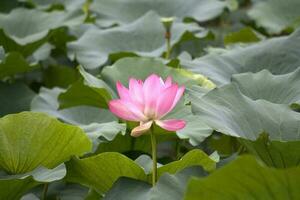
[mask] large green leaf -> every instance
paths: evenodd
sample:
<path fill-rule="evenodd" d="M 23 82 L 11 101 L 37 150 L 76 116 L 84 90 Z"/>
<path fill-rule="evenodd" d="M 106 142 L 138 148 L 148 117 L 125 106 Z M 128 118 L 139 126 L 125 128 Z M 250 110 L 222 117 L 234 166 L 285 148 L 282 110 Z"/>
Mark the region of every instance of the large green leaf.
<path fill-rule="evenodd" d="M 152 158 L 149 156 L 151 155 L 143 154 L 141 155 L 134 160 L 140 167 L 142 167 L 146 174 L 150 174 L 152 170 L 152 164 L 153 166 Z M 161 167 L 163 165 L 158 162 L 157 165 L 157 167 Z M 158 150 L 157 154 L 161 153 Z M 158 148 L 159 150 L 159 147 Z M 159 158 L 159 155 L 158 156 Z"/>
<path fill-rule="evenodd" d="M 181 102 L 179 102 L 175 109 L 168 114 L 167 113 L 166 118 L 173 119 L 182 119 L 186 121 L 187 123 L 184 129 L 183 129 L 176 131 L 177 136 L 181 139 L 188 139 L 190 143 L 191 144 L 195 146 L 199 144 L 212 134 L 213 130 L 207 125 L 206 125 L 200 117 L 193 114 L 191 110 L 191 106 L 187 106 L 185 105 Z"/>
<path fill-rule="evenodd" d="M 24 56 L 28 56 L 44 43 L 47 41 L 47 36 L 49 36 L 50 31 L 56 29 L 60 27 L 77 25 L 83 22 L 84 16 L 81 12 L 77 11 L 71 12 L 53 12 L 49 13 L 37 10 L 31 9 L 19 8 L 15 9 L 8 14 L 0 14 L 0 43 L 7 52 L 12 51 L 20 51 Z"/>
<path fill-rule="evenodd" d="M 101 193 L 106 192 L 111 188 L 113 184 L 118 178 L 123 177 L 127 177 L 150 182 L 151 174 L 146 175 L 143 168 L 141 167 L 135 162 L 123 155 L 115 152 L 106 152 L 88 158 L 80 159 L 75 158 L 70 161 L 67 165 L 68 172 L 67 181 L 79 183 L 86 186 L 91 187 Z M 200 166 L 209 171 L 215 169 L 215 162 L 208 157 L 205 153 L 200 150 L 195 150 L 186 154 L 182 159 L 178 161 L 172 162 L 164 166 L 158 167 L 158 176 L 160 177 L 165 173 L 169 173 L 174 174 L 188 167 L 196 166 Z"/>
<path fill-rule="evenodd" d="M 45 88 L 41 88 L 38 96 L 34 98 L 31 104 L 31 110 L 34 111 L 43 112 L 53 116 L 62 120 L 67 123 L 68 123 L 80 126 L 87 134 L 92 140 L 96 140 L 100 137 L 104 137 L 105 139 L 110 140 L 114 139 L 117 134 L 121 132 L 125 133 L 126 126 L 123 124 L 119 124 L 116 117 L 115 117 L 107 110 L 94 107 L 86 106 L 78 106 L 66 109 L 59 110 L 59 104 L 57 99 L 60 93 L 64 92 L 64 90 L 57 88 L 49 89 Z"/>
<path fill-rule="evenodd" d="M 241 145 L 237 138 L 230 136 L 222 134 L 216 133 L 218 134 L 213 134 L 212 137 L 209 138 L 209 147 L 213 149 L 218 152 L 218 153 L 221 157 L 225 157 L 225 158 L 229 157 L 241 149 Z"/>
<path fill-rule="evenodd" d="M 33 176 L 34 180 L 39 182 L 43 182 L 46 183 L 55 181 L 60 180 L 65 177 L 66 173 L 67 173 L 66 168 L 64 164 L 61 164 L 53 169 L 49 169 L 42 167 L 40 167 L 36 169 L 29 173 L 25 174 L 27 176 Z"/>
<path fill-rule="evenodd" d="M 262 27 L 266 29 L 269 33 L 274 34 L 279 33 L 288 28 L 294 28 L 300 26 L 300 15 L 299 11 L 300 7 L 300 2 L 297 0 L 287 0 L 283 1 L 279 0 L 261 0 L 259 1 L 255 1 L 253 7 L 249 10 L 248 15 L 255 21 L 257 25 Z"/>
<path fill-rule="evenodd" d="M 201 117 L 201 119 L 216 130 L 229 135 L 254 140 L 263 132 L 270 134 L 270 139 L 275 140 L 291 141 L 299 139 L 299 134 L 300 128 L 299 126 L 300 114 L 291 110 L 287 105 L 294 103 L 299 102 L 300 98 L 299 93 L 299 76 L 300 70 L 284 75 L 273 75 L 266 71 L 262 71 L 255 74 L 247 73 L 233 76 L 232 83 L 217 89 L 212 90 L 202 97 L 191 90 L 191 96 L 194 112 Z"/>
<path fill-rule="evenodd" d="M 298 68 L 300 65 L 300 61 L 298 57 L 300 53 L 300 29 L 289 36 L 274 38 L 244 47 L 237 47 L 230 50 L 225 50 L 221 53 L 212 53 L 192 61 L 184 60 L 181 63 L 185 68 L 190 70 L 195 73 L 199 73 L 205 75 L 219 85 L 229 83 L 232 75 L 235 74 L 247 72 L 257 72 L 266 69 L 275 74 L 283 74 L 291 72 Z"/>
<path fill-rule="evenodd" d="M 105 194 L 104 199 L 105 200 L 111 200 L 116 199 L 129 200 L 133 198 L 138 199 L 143 199 L 145 200 L 150 199 L 154 199 L 149 197 L 152 194 L 151 189 L 152 188 L 151 184 L 145 182 L 140 180 L 132 179 L 124 177 L 120 177 L 113 185 L 111 189 Z"/>
<path fill-rule="evenodd" d="M 167 173 L 174 174 L 188 167 L 195 166 L 199 166 L 203 167 L 204 170 L 208 171 L 212 171 L 215 169 L 216 165 L 215 161 L 214 161 L 206 154 L 202 151 L 198 149 L 194 149 L 185 154 L 180 160 L 172 162 L 158 168 L 158 176 L 160 177 L 162 174 Z"/>
<path fill-rule="evenodd" d="M 109 152 L 117 152 L 125 154 L 128 152 L 133 151 L 143 152 L 146 153 L 151 154 L 151 149 L 150 138 L 148 135 L 144 135 L 140 137 L 136 138 L 132 137 L 129 133 L 124 135 L 118 135 L 111 141 L 104 141 L 100 143 L 96 152 L 96 153 Z M 159 144 L 159 136 L 157 139 Z"/>
<path fill-rule="evenodd" d="M 58 87 L 66 88 L 77 80 L 79 76 L 77 70 L 71 67 L 66 66 L 62 65 L 52 65 L 47 68 L 47 69 L 43 71 L 43 77 L 45 84 L 45 86 L 49 88 Z"/>
<path fill-rule="evenodd" d="M 1 199 L 10 200 L 20 199 L 25 192 L 33 188 L 39 184 L 35 182 L 32 177 L 27 177 L 29 178 L 21 179 L 15 179 L 1 180 L 0 178 L 0 197 Z"/>
<path fill-rule="evenodd" d="M 113 152 L 107 152 L 91 157 L 83 159 L 79 159 L 75 158 L 70 161 L 67 165 L 68 172 L 67 177 L 68 181 L 79 183 L 91 187 L 101 193 L 105 192 L 109 190 L 113 184 L 118 178 L 123 176 L 141 180 L 146 180 L 146 175 L 141 167 L 133 161 L 121 154 Z"/>
<path fill-rule="evenodd" d="M 272 141 L 267 134 L 263 133 L 259 137 L 256 141 L 252 141 L 243 139 L 240 139 L 241 143 L 246 146 L 248 151 L 254 155 L 259 158 L 267 165 L 271 167 L 284 168 L 286 168 L 294 166 L 299 166 L 299 162 L 300 156 L 299 158 L 300 148 L 300 143 L 299 139 L 296 141 L 291 141 L 287 142 L 283 141 Z"/>
<path fill-rule="evenodd" d="M 115 89 L 117 80 L 126 86 L 128 86 L 129 79 L 132 77 L 139 79 L 144 80 L 150 75 L 154 73 L 165 79 L 169 76 L 171 76 L 173 80 L 179 84 L 189 87 L 193 85 L 200 85 L 207 89 L 211 89 L 214 88 L 214 83 L 213 83 L 205 77 L 198 74 L 194 74 L 182 69 L 175 69 L 164 64 L 163 64 L 162 60 L 154 58 L 138 57 L 132 58 L 124 58 L 117 61 L 112 66 L 108 66 L 104 67 L 100 75 L 101 77 L 110 87 Z"/>
<path fill-rule="evenodd" d="M 87 69 L 94 69 L 99 67 L 107 61 L 109 55 L 115 53 L 128 52 L 143 56 L 152 56 L 150 57 L 160 56 L 166 49 L 166 42 L 164 37 L 165 31 L 158 15 L 152 12 L 149 12 L 139 19 L 131 23 L 126 25 L 105 30 L 99 29 L 90 29 L 87 31 L 76 41 L 68 43 L 68 53 L 70 58 L 76 60 Z M 171 45 L 173 45 L 179 41 L 185 32 L 192 32 L 201 37 L 205 36 L 208 33 L 202 28 L 193 24 L 174 23 L 172 27 L 172 32 Z"/>
<path fill-rule="evenodd" d="M 0 198 L 3 199 L 8 200 L 12 200 L 19 199 L 24 193 L 38 185 L 55 181 L 62 179 L 66 174 L 66 169 L 64 164 L 61 165 L 53 169 L 48 169 L 41 167 L 38 168 L 30 172 L 24 174 L 16 175 L 9 175 L 5 174 L 5 173 L 0 175 Z"/>
<path fill-rule="evenodd" d="M 224 43 L 225 45 L 237 43 L 250 43 L 257 42 L 261 40 L 257 34 L 249 27 L 246 27 L 236 32 L 232 32 L 228 34 L 224 37 Z"/>
<path fill-rule="evenodd" d="M 79 73 L 80 71 L 81 78 L 70 86 L 67 91 L 60 94 L 59 97 L 60 107 L 61 109 L 76 106 L 83 105 L 96 106 L 94 107 L 107 108 L 108 106 L 108 102 L 114 94 L 111 88 L 102 80 L 88 73 L 81 67 L 79 67 Z"/>
<path fill-rule="evenodd" d="M 30 110 L 30 104 L 32 100 L 35 96 L 35 93 L 24 84 L 19 82 L 12 84 L 8 84 L 0 83 L 0 94 L 1 92 L 0 101 L 0 115 L 1 117 L 5 115 L 19 112 L 24 111 L 26 111 Z"/>
<path fill-rule="evenodd" d="M 169 76 L 171 76 L 175 82 L 180 84 L 189 85 L 196 84 L 196 82 L 191 79 L 183 74 L 181 74 L 179 70 L 169 67 L 163 64 L 161 60 L 153 58 L 142 58 L 139 57 L 135 58 L 124 58 L 119 60 L 111 66 L 104 67 L 100 75 L 101 77 L 110 87 L 115 89 L 117 80 L 126 86 L 128 86 L 129 79 L 132 77 L 139 79 L 144 80 L 150 75 L 154 73 L 160 76 L 165 79 Z"/>
<path fill-rule="evenodd" d="M 64 182 L 66 181 L 61 181 L 59 182 L 55 182 L 50 184 L 47 194 L 47 199 L 55 199 L 55 198 L 60 200 L 100 200 L 100 198 L 96 198 L 92 199 L 92 198 L 89 199 L 87 196 L 89 192 L 89 188 L 76 184 L 72 184 Z M 28 200 L 33 200 L 29 198 Z"/>
<path fill-rule="evenodd" d="M 299 124 L 300 120 L 300 113 L 293 111 L 288 105 L 299 102 L 299 70 L 292 73 L 284 75 L 273 75 L 266 71 L 262 71 L 256 74 L 247 73 L 233 76 L 232 83 L 209 92 L 203 96 L 198 96 L 198 93 L 191 92 L 191 99 L 193 106 L 193 110 L 206 124 L 219 132 L 235 137 L 242 138 L 242 142 L 247 146 L 249 151 L 257 155 L 266 163 L 271 166 L 282 167 L 294 166 L 299 164 L 299 139 L 300 128 Z M 269 138 L 261 140 L 259 136 L 264 133 L 269 135 Z"/>
<path fill-rule="evenodd" d="M 2 79 L 9 76 L 13 76 L 17 74 L 28 72 L 38 68 L 38 65 L 34 64 L 30 65 L 24 58 L 20 53 L 16 52 L 10 52 L 12 53 L 8 53 L 4 59 L 0 63 L 0 79 Z"/>
<path fill-rule="evenodd" d="M 95 151 L 96 154 L 104 152 L 118 152 L 129 156 L 133 158 L 135 158 L 142 153 L 151 154 L 151 138 L 150 134 L 145 134 L 139 137 L 134 137 L 130 136 L 129 131 L 127 131 L 127 134 L 123 135 L 119 134 L 111 141 L 101 141 L 96 152 Z M 160 128 L 159 130 L 159 127 L 155 126 L 154 129 L 158 131 L 155 132 L 157 133 L 156 137 L 158 145 L 159 146 L 165 142 L 170 141 L 175 141 L 178 139 L 174 133 L 163 134 L 166 132 Z M 127 123 L 127 130 L 132 128 L 131 125 L 133 123 Z M 165 149 L 163 149 L 161 153 L 165 155 Z M 160 156 L 160 152 L 158 149 L 158 153 Z M 134 123 L 137 124 L 139 123 Z"/>
<path fill-rule="evenodd" d="M 298 188 L 300 181 L 300 167 L 281 170 L 272 168 L 263 167 L 252 157 L 248 156 L 244 156 L 216 171 L 205 178 L 199 179 L 194 178 L 190 180 L 185 197 L 185 200 L 196 200 L 200 199 L 221 200 L 243 199 L 252 200 L 281 200 L 286 199 L 295 200 L 300 198 L 300 193 Z"/>
<path fill-rule="evenodd" d="M 62 123 L 57 120 L 46 115 L 46 114 L 30 112 L 23 112 L 21 113 L 8 115 L 0 119 L 0 168 L 12 174 L 23 173 L 29 172 L 39 166 L 43 166 L 48 168 L 52 168 L 69 159 L 73 155 L 81 155 L 91 150 L 91 142 L 80 128 Z"/>
<path fill-rule="evenodd" d="M 244 137 L 248 139 L 256 139 L 260 133 L 266 132 L 271 134 L 271 139 L 286 140 L 293 140 L 298 139 L 297 135 L 298 131 L 299 114 L 290 110 L 287 106 L 274 104 L 261 100 L 254 101 L 242 95 L 235 86 L 225 86 L 223 88 L 213 91 L 197 102 L 194 107 L 195 112 L 200 115 L 202 119 L 217 130 L 230 135 L 238 137 Z M 283 134 L 281 133 L 290 133 L 288 134 Z M 291 133 L 292 130 L 295 134 Z"/>
<path fill-rule="evenodd" d="M 248 97 L 254 100 L 261 99 L 274 103 L 281 104 L 285 104 L 289 105 L 297 103 L 298 105 L 300 102 L 300 67 L 293 72 L 287 74 L 279 75 L 275 75 L 271 74 L 268 70 L 263 70 L 257 73 L 247 73 L 235 75 L 232 78 L 232 82 L 237 85 L 242 93 Z"/>
<path fill-rule="evenodd" d="M 46 60 L 51 56 L 51 52 L 54 48 L 54 45 L 53 45 L 49 43 L 45 43 L 40 46 L 39 47 L 39 48 L 34 51 L 36 52 L 33 52 L 33 54 L 29 56 L 27 60 L 29 60 L 29 61 L 34 63 L 34 62 L 38 63 L 37 62 Z M 61 29 L 59 30 L 63 30 L 65 29 Z"/>
<path fill-rule="evenodd" d="M 118 23 L 126 23 L 131 22 L 139 18 L 147 12 L 151 10 L 157 12 L 160 16 L 165 17 L 175 17 L 181 19 L 188 17 L 193 18 L 198 21 L 202 22 L 210 20 L 220 15 L 223 11 L 228 5 L 226 1 L 212 0 L 158 0 L 154 1 L 142 0 L 112 0 L 108 1 L 102 0 L 98 0 L 93 3 L 91 7 L 92 10 L 100 15 L 99 20 L 101 23 L 101 19 L 114 21 Z"/>
<path fill-rule="evenodd" d="M 62 26 L 71 26 L 78 25 L 83 20 L 83 16 L 78 15 L 78 16 L 74 13 L 56 12 L 52 12 L 48 13 L 36 10 L 30 9 L 19 8 L 14 10 L 8 14 L 0 14 L 0 21 L 1 27 L 7 36 L 12 39 L 16 42 L 21 45 L 25 45 L 39 40 L 43 38 L 47 35 L 50 30 L 55 29 Z M 14 24 L 14 26 L 11 25 Z"/>
<path fill-rule="evenodd" d="M 157 186 L 152 187 L 151 185 L 144 182 L 127 178 L 120 178 L 113 186 L 111 190 L 105 195 L 104 199 L 107 200 L 116 200 L 114 199 L 130 200 L 134 197 L 135 199 L 154 200 L 162 200 L 160 199 L 169 200 L 181 200 L 183 197 L 187 182 L 191 176 L 196 177 L 200 177 L 206 175 L 206 172 L 202 169 L 198 167 L 192 167 L 183 170 L 173 175 L 167 173 L 160 177 L 156 185 Z"/>

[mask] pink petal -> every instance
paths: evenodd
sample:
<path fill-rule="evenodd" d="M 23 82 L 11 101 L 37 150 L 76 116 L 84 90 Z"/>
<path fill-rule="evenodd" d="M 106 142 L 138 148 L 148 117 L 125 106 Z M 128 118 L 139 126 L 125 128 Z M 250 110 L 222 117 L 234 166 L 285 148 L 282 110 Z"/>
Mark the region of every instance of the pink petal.
<path fill-rule="evenodd" d="M 178 88 L 177 93 L 174 99 L 173 104 L 169 111 L 171 111 L 176 105 L 182 96 L 185 90 L 185 88 L 186 87 L 182 86 Z"/>
<path fill-rule="evenodd" d="M 125 119 L 123 120 L 135 121 L 139 121 L 139 118 L 132 113 L 128 108 L 126 104 L 121 100 L 119 99 L 115 99 L 117 100 L 111 100 L 109 103 L 109 110 L 114 114 L 120 118 Z"/>
<path fill-rule="evenodd" d="M 129 83 L 129 93 L 132 100 L 133 101 L 134 101 L 141 105 L 140 106 L 144 107 L 144 99 L 143 86 L 143 82 L 141 80 L 137 80 L 133 78 L 130 78 Z"/>
<path fill-rule="evenodd" d="M 129 111 L 132 111 L 130 112 L 140 120 L 138 121 L 147 121 L 148 118 L 144 115 L 143 111 L 139 105 L 134 102 L 128 101 L 124 101 L 122 100 L 124 105 L 126 106 Z"/>
<path fill-rule="evenodd" d="M 146 79 L 143 85 L 144 98 L 145 102 L 145 106 L 144 113 L 149 117 L 151 117 L 155 115 L 156 103 L 158 98 L 160 94 L 162 89 L 164 89 L 164 86 L 161 84 L 160 77 L 154 74 L 152 74 Z"/>
<path fill-rule="evenodd" d="M 157 125 L 166 130 L 171 131 L 176 131 L 181 129 L 185 127 L 186 123 L 184 120 L 172 119 L 168 119 L 170 120 L 157 120 L 155 121 Z"/>
<path fill-rule="evenodd" d="M 120 98 L 121 99 L 125 100 L 129 100 L 130 98 L 129 94 L 129 90 L 125 87 L 122 85 L 120 81 L 117 81 L 116 86 L 118 93 L 118 94 Z"/>
<path fill-rule="evenodd" d="M 160 83 L 163 88 L 165 86 L 165 82 L 164 81 L 160 76 L 159 80 L 160 78 Z"/>
<path fill-rule="evenodd" d="M 170 87 L 172 84 L 172 77 L 170 76 L 168 76 L 165 82 L 165 87 Z"/>
<path fill-rule="evenodd" d="M 126 106 L 127 110 L 131 112 L 135 117 L 136 118 L 140 120 L 138 121 L 142 121 L 147 120 L 147 119 L 143 113 L 144 106 L 143 106 L 140 104 L 135 100 L 137 98 L 131 98 L 130 94 L 130 90 L 129 90 L 125 87 L 118 81 L 116 85 L 117 86 L 117 90 L 121 99 L 123 107 L 124 106 Z M 137 81 L 135 82 L 139 85 L 140 85 Z"/>
<path fill-rule="evenodd" d="M 156 106 L 156 110 L 155 111 L 156 115 L 155 118 L 158 119 L 159 119 L 165 115 L 169 112 L 173 104 L 174 100 L 175 97 L 177 93 L 178 87 L 176 84 L 173 84 L 173 85 L 163 90 L 158 98 Z"/>
<path fill-rule="evenodd" d="M 134 128 L 131 132 L 131 136 L 136 137 L 137 137 L 148 131 L 150 129 L 153 122 L 154 121 L 149 121 L 149 122 L 141 124 L 141 125 Z"/>

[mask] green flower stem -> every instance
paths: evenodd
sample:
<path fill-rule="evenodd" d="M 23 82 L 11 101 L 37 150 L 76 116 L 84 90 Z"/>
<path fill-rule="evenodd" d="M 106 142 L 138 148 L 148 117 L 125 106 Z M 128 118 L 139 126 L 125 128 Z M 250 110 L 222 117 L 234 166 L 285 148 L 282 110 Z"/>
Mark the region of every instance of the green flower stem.
<path fill-rule="evenodd" d="M 160 19 L 162 20 L 161 21 L 165 29 L 165 35 L 166 43 L 167 47 L 165 57 L 167 59 L 169 59 L 171 54 L 171 29 L 174 19 L 174 17 L 164 17 Z"/>
<path fill-rule="evenodd" d="M 166 43 L 167 46 L 165 58 L 168 59 L 170 58 L 171 52 L 171 32 L 170 31 L 166 31 L 165 35 Z"/>
<path fill-rule="evenodd" d="M 150 130 L 151 139 L 152 155 L 152 160 L 153 164 L 152 169 L 152 186 L 155 186 L 157 178 L 157 143 L 154 131 L 153 130 L 153 125 Z"/>
<path fill-rule="evenodd" d="M 48 187 L 48 183 L 46 183 L 44 184 L 43 195 L 42 193 L 43 197 L 42 195 L 42 200 L 46 200 L 47 196 Z"/>

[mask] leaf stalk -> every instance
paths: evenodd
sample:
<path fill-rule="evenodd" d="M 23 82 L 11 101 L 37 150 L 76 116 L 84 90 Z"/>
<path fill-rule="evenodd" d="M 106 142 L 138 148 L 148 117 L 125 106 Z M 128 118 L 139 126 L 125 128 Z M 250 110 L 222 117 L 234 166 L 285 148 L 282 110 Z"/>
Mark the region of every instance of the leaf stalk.
<path fill-rule="evenodd" d="M 152 155 L 152 165 L 153 163 L 152 170 L 152 186 L 154 187 L 156 183 L 157 179 L 157 143 L 155 134 L 153 128 L 154 130 L 153 125 L 150 130 L 151 141 Z"/>

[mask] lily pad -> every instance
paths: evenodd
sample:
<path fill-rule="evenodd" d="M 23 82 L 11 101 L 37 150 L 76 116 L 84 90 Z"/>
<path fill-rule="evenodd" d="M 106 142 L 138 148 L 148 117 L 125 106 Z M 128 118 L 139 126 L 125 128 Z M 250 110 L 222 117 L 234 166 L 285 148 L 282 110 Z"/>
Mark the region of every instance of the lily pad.
<path fill-rule="evenodd" d="M 252 141 L 244 139 L 239 140 L 241 143 L 246 146 L 247 150 L 254 155 L 262 160 L 267 166 L 279 168 L 287 168 L 297 166 L 299 166 L 300 141 L 299 140 L 284 142 L 286 141 L 274 141 L 270 140 L 269 135 L 265 133 L 262 133 L 256 141 Z"/>
<path fill-rule="evenodd" d="M 129 24 L 122 26 L 104 30 L 102 29 L 89 29 L 76 41 L 68 43 L 68 55 L 72 60 L 76 59 L 85 69 L 96 69 L 103 65 L 107 60 L 110 54 L 126 52 L 125 53 L 129 52 L 141 56 L 146 56 L 153 57 L 162 55 L 166 48 L 166 42 L 164 37 L 165 31 L 158 15 L 153 12 L 147 12 L 144 16 Z M 172 27 L 172 31 L 171 46 L 179 42 L 184 33 L 189 32 L 196 34 L 199 37 L 206 37 L 207 31 L 200 27 L 193 24 L 174 23 Z"/>
<path fill-rule="evenodd" d="M 224 38 L 224 43 L 225 45 L 237 43 L 250 43 L 257 42 L 261 40 L 258 35 L 258 34 L 254 32 L 254 30 L 249 27 L 245 27 L 240 30 L 239 31 L 227 34 Z"/>
<path fill-rule="evenodd" d="M 193 110 L 204 122 L 218 131 L 233 136 L 254 140 L 258 138 L 259 134 L 264 132 L 269 134 L 271 140 L 293 141 L 299 139 L 299 134 L 300 128 L 299 126 L 300 114 L 290 109 L 288 105 L 299 101 L 299 70 L 292 73 L 284 75 L 273 75 L 266 71 L 262 71 L 255 74 L 248 73 L 234 76 L 232 83 L 217 89 L 212 90 L 203 96 L 191 95 Z M 293 94 L 288 95 L 289 92 Z"/>
<path fill-rule="evenodd" d="M 270 34 L 276 34 L 280 33 L 286 29 L 291 28 L 295 28 L 299 27 L 300 23 L 300 15 L 299 11 L 300 7 L 300 2 L 297 0 L 288 0 L 284 1 L 276 0 L 265 0 L 263 1 L 255 1 L 253 6 L 248 12 L 249 17 L 255 20 L 256 24 L 261 27 L 265 28 Z"/>
<path fill-rule="evenodd" d="M 235 74 L 247 72 L 258 72 L 264 69 L 268 70 L 273 74 L 283 74 L 291 72 L 297 69 L 300 65 L 300 60 L 297 58 L 300 53 L 300 29 L 290 35 L 266 40 L 255 44 L 244 47 L 238 47 L 228 50 L 224 49 L 221 53 L 211 53 L 207 55 L 191 61 L 187 60 L 181 60 L 181 65 L 185 68 L 195 73 L 198 73 L 206 76 L 218 85 L 223 85 L 229 83 L 232 75 Z"/>
<path fill-rule="evenodd" d="M 262 71 L 256 74 L 248 73 L 234 76 L 231 84 L 213 90 L 202 96 L 197 97 L 197 93 L 191 93 L 191 99 L 193 106 L 193 111 L 209 126 L 215 130 L 224 134 L 240 138 L 242 142 L 247 146 L 248 150 L 258 156 L 266 163 L 272 166 L 279 167 L 285 167 L 299 165 L 299 148 L 296 146 L 299 145 L 300 121 L 300 113 L 293 111 L 288 105 L 299 102 L 299 83 L 298 85 L 299 70 L 292 73 L 284 75 L 273 75 L 266 71 Z M 259 140 L 260 134 L 268 134 L 267 138 L 263 140 Z M 265 152 L 269 152 L 268 156 Z M 281 91 L 277 93 L 276 90 Z M 289 94 L 290 91 L 293 95 Z"/>
<path fill-rule="evenodd" d="M 152 187 L 151 185 L 144 182 L 132 179 L 126 178 L 120 178 L 113 186 L 111 190 L 105 195 L 104 200 L 111 200 L 118 199 L 127 200 L 131 200 L 133 196 L 137 199 L 152 200 L 162 200 L 160 199 L 169 200 L 180 200 L 183 198 L 186 186 L 186 182 L 187 183 L 190 177 L 199 177 L 207 175 L 205 171 L 199 167 L 190 167 L 179 172 L 173 175 L 167 173 L 162 176 L 157 182 L 156 186 Z"/>
<path fill-rule="evenodd" d="M 139 57 L 135 58 L 124 58 L 119 60 L 111 66 L 104 67 L 100 75 L 103 80 L 110 85 L 110 87 L 115 89 L 117 80 L 126 86 L 128 86 L 129 78 L 133 77 L 137 79 L 145 80 L 148 76 L 154 73 L 160 76 L 165 79 L 169 76 L 171 76 L 175 82 L 186 85 L 190 85 L 197 84 L 196 81 L 191 80 L 190 78 L 183 75 L 179 70 L 166 66 L 161 60 L 153 58 L 142 58 Z"/>
<path fill-rule="evenodd" d="M 295 200 L 300 197 L 298 186 L 300 174 L 300 167 L 281 170 L 262 166 L 251 156 L 243 156 L 213 173 L 205 178 L 198 179 L 194 178 L 190 180 L 187 189 L 184 200 L 195 200 L 202 199 L 221 200 L 244 199 L 271 200 L 278 199 L 288 199 Z"/>
<path fill-rule="evenodd" d="M 65 90 L 58 88 L 49 89 L 45 88 L 41 88 L 38 96 L 33 99 L 31 105 L 31 111 L 43 112 L 55 117 L 65 122 L 70 124 L 77 125 L 82 128 L 93 141 L 98 140 L 99 137 L 103 137 L 107 140 L 113 140 L 118 133 L 125 133 L 126 125 L 118 123 L 118 119 L 107 110 L 89 106 L 78 106 L 70 108 L 59 110 L 59 104 L 57 99 L 60 93 L 64 92 Z"/>
<path fill-rule="evenodd" d="M 202 151 L 198 149 L 194 149 L 185 154 L 180 160 L 169 163 L 158 168 L 158 177 L 159 177 L 165 173 L 175 174 L 176 173 L 188 167 L 195 166 L 200 166 L 206 171 L 212 171 L 215 169 L 216 165 L 215 161 L 214 161 L 206 154 Z"/>
<path fill-rule="evenodd" d="M 114 21 L 117 23 L 126 23 L 131 22 L 139 18 L 147 12 L 151 10 L 157 12 L 160 16 L 165 17 L 174 17 L 180 19 L 188 18 L 192 18 L 198 21 L 202 22 L 207 21 L 213 19 L 222 14 L 225 9 L 229 6 L 226 1 L 212 0 L 158 0 L 154 1 L 140 0 L 113 0 L 107 1 L 103 0 L 99 0 L 94 2 L 91 6 L 92 10 L 100 15 L 99 20 L 101 22 L 101 17 L 107 20 Z"/>
<path fill-rule="evenodd" d="M 193 101 L 194 111 L 197 114 L 210 126 L 218 131 L 232 136 L 245 138 L 255 140 L 259 135 L 261 133 L 265 132 L 270 134 L 271 139 L 283 140 L 285 141 L 298 139 L 297 135 L 299 127 L 300 114 L 291 110 L 288 106 L 284 105 L 270 103 L 263 100 L 257 100 L 255 101 L 248 98 L 241 93 L 236 86 L 231 85 L 229 86 L 225 86 L 210 92 L 198 101 Z"/>
<path fill-rule="evenodd" d="M 87 186 L 92 188 L 101 193 L 108 191 L 116 180 L 120 177 L 124 176 L 133 178 L 141 180 L 146 180 L 146 175 L 141 167 L 133 161 L 121 154 L 113 152 L 107 152 L 91 157 L 83 159 L 79 159 L 75 158 L 70 161 L 67 165 L 68 172 L 67 176 L 67 180 L 73 182 L 79 183 Z"/>
<path fill-rule="evenodd" d="M 79 11 L 69 12 L 65 12 L 57 11 L 49 13 L 33 9 L 18 8 L 13 10 L 7 14 L 0 14 L 0 43 L 7 52 L 14 51 L 19 51 L 26 57 L 30 55 L 43 44 L 47 41 L 50 31 L 62 27 L 66 27 L 71 26 L 78 25 L 84 21 L 84 15 Z"/>
<path fill-rule="evenodd" d="M 74 83 L 78 78 L 79 77 L 78 73 L 74 68 L 62 65 L 52 65 L 47 68 L 47 69 L 43 71 L 43 76 L 46 87 L 50 88 L 57 87 L 67 88 L 70 84 Z"/>
<path fill-rule="evenodd" d="M 80 159 L 75 158 L 70 161 L 67 165 L 68 172 L 67 176 L 67 180 L 71 182 L 79 183 L 86 186 L 90 187 L 94 189 L 99 193 L 103 193 L 107 192 L 120 177 L 127 177 L 132 178 L 137 180 L 146 181 L 150 182 L 151 174 L 147 176 L 144 171 L 145 170 L 132 160 L 123 155 L 119 153 L 113 152 L 106 152 L 88 158 Z M 174 174 L 188 167 L 195 166 L 201 166 L 207 170 L 211 170 L 215 168 L 215 162 L 208 157 L 205 153 L 200 150 L 195 150 L 186 154 L 181 160 L 173 162 L 158 168 L 158 176 L 160 177 L 165 173 L 169 173 Z"/>
<path fill-rule="evenodd" d="M 82 105 L 86 105 L 98 107 L 103 108 L 108 108 L 108 103 L 111 98 L 114 94 L 113 90 L 108 86 L 106 82 L 92 75 L 87 72 L 81 67 L 79 67 L 79 71 L 81 78 L 70 86 L 67 91 L 64 92 L 59 95 L 60 109 L 62 109 Z"/>
<path fill-rule="evenodd" d="M 300 104 L 300 78 L 299 80 L 300 74 L 300 67 L 293 72 L 287 74 L 279 75 L 275 75 L 271 74 L 268 70 L 263 70 L 257 73 L 246 73 L 235 75 L 234 74 L 232 78 L 232 82 L 237 85 L 242 93 L 250 98 L 254 100 L 261 99 L 274 103 L 290 105 L 295 104 Z"/>
<path fill-rule="evenodd" d="M 190 143 L 191 144 L 195 146 L 200 144 L 202 142 L 208 137 L 212 134 L 213 130 L 206 124 L 203 121 L 199 116 L 193 114 L 192 111 L 191 106 L 187 106 L 180 102 L 171 113 L 167 114 L 165 118 L 173 119 L 171 118 L 181 119 L 185 120 L 187 123 L 184 129 L 183 129 L 176 131 L 177 136 L 181 139 L 188 139 Z"/>
<path fill-rule="evenodd" d="M 0 64 L 0 79 L 2 79 L 6 77 L 13 76 L 17 74 L 25 73 L 36 69 L 39 67 L 37 64 L 29 64 L 21 54 L 17 52 L 12 52 L 7 54 Z"/>
<path fill-rule="evenodd" d="M 66 169 L 64 164 L 62 164 L 57 167 L 53 169 L 48 169 L 41 167 L 38 168 L 30 172 L 24 174 L 16 175 L 9 175 L 1 174 L 0 177 L 0 198 L 2 199 L 11 200 L 20 199 L 21 196 L 29 190 L 35 187 L 44 183 L 47 183 L 55 181 L 60 180 L 66 175 Z"/>
<path fill-rule="evenodd" d="M 48 168 L 52 168 L 67 160 L 74 155 L 81 155 L 91 150 L 91 142 L 80 128 L 62 123 L 55 119 L 50 117 L 46 114 L 30 112 L 23 112 L 18 114 L 10 114 L 0 119 L 0 168 L 12 174 L 16 174 L 25 173 L 33 170 L 40 166 L 43 166 Z"/>

